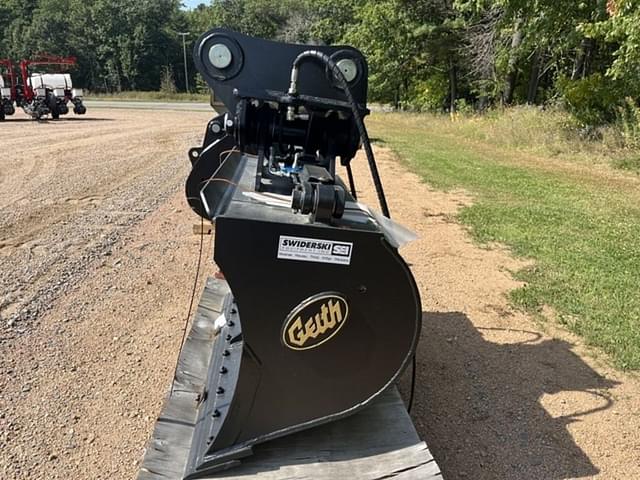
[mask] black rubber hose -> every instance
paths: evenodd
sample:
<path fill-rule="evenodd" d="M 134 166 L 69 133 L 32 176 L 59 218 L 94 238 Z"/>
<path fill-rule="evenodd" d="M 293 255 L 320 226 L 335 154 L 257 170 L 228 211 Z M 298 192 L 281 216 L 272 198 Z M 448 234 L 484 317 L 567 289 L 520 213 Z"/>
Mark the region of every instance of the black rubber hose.
<path fill-rule="evenodd" d="M 352 169 L 350 163 L 347 163 L 346 168 L 351 194 L 354 200 L 357 200 L 357 197 L 355 185 Z"/>
<path fill-rule="evenodd" d="M 354 99 L 352 93 L 343 73 L 334 61 L 327 55 L 322 52 L 315 50 L 307 50 L 298 55 L 292 64 L 291 79 L 291 83 L 289 94 L 293 95 L 297 95 L 297 81 L 299 68 L 302 61 L 309 58 L 318 60 L 328 66 L 334 76 L 344 91 L 350 105 L 354 118 L 367 158 L 372 177 L 382 212 L 386 217 L 390 218 L 390 214 L 383 188 L 368 135 L 367 131 L 357 104 Z"/>
<path fill-rule="evenodd" d="M 416 359 L 417 352 L 414 352 L 412 359 L 411 384 L 410 382 L 410 394 L 407 409 L 409 413 L 412 411 L 414 398 L 415 394 L 416 376 L 417 370 L 417 357 Z"/>

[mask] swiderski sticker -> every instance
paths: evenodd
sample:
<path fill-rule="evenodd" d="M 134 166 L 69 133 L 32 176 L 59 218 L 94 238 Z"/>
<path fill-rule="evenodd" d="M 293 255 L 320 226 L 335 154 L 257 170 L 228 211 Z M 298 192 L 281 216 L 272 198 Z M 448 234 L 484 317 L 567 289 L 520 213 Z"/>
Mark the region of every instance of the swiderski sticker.
<path fill-rule="evenodd" d="M 283 259 L 322 263 L 327 263 L 345 265 L 350 265 L 353 248 L 353 243 L 328 240 L 288 236 L 281 235 L 279 239 L 278 253 L 277 258 Z"/>

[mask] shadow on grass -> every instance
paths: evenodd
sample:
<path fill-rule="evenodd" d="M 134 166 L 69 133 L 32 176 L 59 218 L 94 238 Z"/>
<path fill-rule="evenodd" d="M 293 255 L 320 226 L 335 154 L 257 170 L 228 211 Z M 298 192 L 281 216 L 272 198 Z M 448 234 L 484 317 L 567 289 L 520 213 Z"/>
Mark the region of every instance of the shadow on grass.
<path fill-rule="evenodd" d="M 617 383 L 600 376 L 571 350 L 571 344 L 561 340 L 542 339 L 539 333 L 476 328 L 465 314 L 457 312 L 424 312 L 421 340 L 418 351 L 418 375 L 412 416 L 422 438 L 426 440 L 442 470 L 444 478 L 505 479 L 563 479 L 595 475 L 600 471 L 574 441 L 567 428 L 570 424 L 598 411 L 610 408 L 614 401 L 600 391 L 613 387 Z M 551 416 L 540 403 L 541 397 L 567 391 L 580 392 L 588 398 L 589 407 L 560 416 Z M 499 335 L 501 343 L 488 342 L 483 335 L 490 337 Z M 401 386 L 403 393 L 408 392 L 406 374 Z"/>

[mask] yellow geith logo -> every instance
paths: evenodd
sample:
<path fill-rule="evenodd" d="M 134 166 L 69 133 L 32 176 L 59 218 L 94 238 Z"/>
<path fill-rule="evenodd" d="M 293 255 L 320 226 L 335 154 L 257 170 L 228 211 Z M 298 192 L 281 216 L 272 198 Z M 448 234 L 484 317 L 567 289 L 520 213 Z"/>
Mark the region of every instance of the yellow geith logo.
<path fill-rule="evenodd" d="M 316 347 L 325 342 L 335 335 L 345 322 L 348 315 L 348 305 L 345 299 L 340 295 L 332 293 L 317 295 L 306 300 L 296 307 L 288 316 L 283 329 L 283 342 L 290 348 L 296 350 L 304 350 Z"/>

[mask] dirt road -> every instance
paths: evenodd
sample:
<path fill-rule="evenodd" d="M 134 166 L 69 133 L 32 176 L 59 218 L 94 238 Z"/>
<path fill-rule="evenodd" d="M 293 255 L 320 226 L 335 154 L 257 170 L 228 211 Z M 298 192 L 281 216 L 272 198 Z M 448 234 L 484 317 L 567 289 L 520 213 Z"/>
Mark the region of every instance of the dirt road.
<path fill-rule="evenodd" d="M 177 350 L 194 272 L 197 241 L 191 231 L 195 219 L 183 202 L 183 180 L 189 171 L 186 148 L 198 144 L 210 114 L 203 113 L 97 110 L 82 118 L 38 124 L 20 116 L 0 125 L 0 283 L 0 479 L 101 478 L 131 478 L 171 374 L 171 364 Z"/>
<path fill-rule="evenodd" d="M 92 111 L 86 120 L 40 123 L 8 121 L 0 126 L 0 479 L 132 479 L 173 372 L 197 258 L 198 238 L 192 234 L 193 217 L 182 197 L 182 182 L 189 169 L 184 152 L 198 142 L 209 115 L 198 112 L 155 112 L 104 109 Z M 414 420 L 439 462 L 447 479 L 558 479 L 571 478 L 640 479 L 640 383 L 634 378 L 611 370 L 575 338 L 510 309 L 503 295 L 517 285 L 509 273 L 522 265 L 501 248 L 479 249 L 454 219 L 457 209 L 472 200 L 461 192 L 443 193 L 430 190 L 384 151 L 379 151 L 380 166 L 394 218 L 416 230 L 422 238 L 403 249 L 421 290 L 424 313 Z M 360 198 L 375 206 L 370 184 L 360 182 Z M 356 171 L 366 178 L 362 160 Z M 207 241 L 205 257 L 212 256 Z M 214 268 L 205 260 L 207 274 Z"/>

